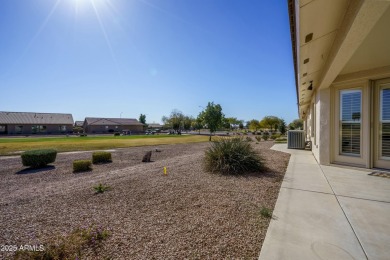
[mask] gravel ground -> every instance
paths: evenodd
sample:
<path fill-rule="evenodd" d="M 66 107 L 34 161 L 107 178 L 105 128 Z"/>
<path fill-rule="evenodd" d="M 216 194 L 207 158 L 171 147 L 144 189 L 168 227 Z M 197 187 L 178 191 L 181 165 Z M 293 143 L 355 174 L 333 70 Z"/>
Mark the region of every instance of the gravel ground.
<path fill-rule="evenodd" d="M 260 174 L 249 174 L 240 177 L 211 174 L 204 171 L 202 165 L 202 158 L 209 143 L 183 144 L 158 146 L 161 152 L 153 152 L 151 163 L 142 163 L 141 159 L 145 152 L 157 147 L 138 147 L 113 151 L 113 163 L 93 166 L 93 171 L 84 173 L 72 174 L 72 161 L 76 159 L 90 159 L 91 152 L 67 154 L 59 154 L 53 166 L 40 170 L 29 170 L 22 167 L 20 158 L 9 158 L 0 160 L 0 245 L 18 245 L 46 243 L 56 236 L 69 234 L 74 229 L 92 224 L 101 225 L 111 230 L 111 235 L 98 250 L 85 252 L 85 259 L 162 259 L 245 258 L 254 259 L 258 257 L 270 219 L 262 217 L 260 211 L 262 206 L 273 209 L 289 158 L 288 154 L 271 150 L 272 141 L 251 143 L 264 159 L 268 172 Z M 92 187 L 100 183 L 105 183 L 111 187 L 110 191 L 96 195 Z M 0 252 L 0 259 L 12 257 L 12 253 Z M 167 166 L 168 176 L 163 175 L 163 166 Z"/>

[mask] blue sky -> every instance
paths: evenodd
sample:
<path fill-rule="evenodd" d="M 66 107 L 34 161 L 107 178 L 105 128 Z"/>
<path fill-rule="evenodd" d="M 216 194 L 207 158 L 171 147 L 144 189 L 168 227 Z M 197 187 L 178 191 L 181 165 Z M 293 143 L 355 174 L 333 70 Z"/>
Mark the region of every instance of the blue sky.
<path fill-rule="evenodd" d="M 1 0 L 0 5 L 0 111 L 72 113 L 75 120 L 82 120 L 86 117 L 123 117 L 138 118 L 140 113 L 147 114 L 147 122 L 160 122 L 162 115 L 169 115 L 172 109 L 180 109 L 184 114 L 196 116 L 210 100 L 221 105 L 226 116 L 231 116 L 246 120 L 259 119 L 267 115 L 282 117 L 288 122 L 298 117 L 297 112 L 295 87 L 287 5 L 287 1 L 231 0 L 38 0 L 31 1 L 16 0 Z"/>

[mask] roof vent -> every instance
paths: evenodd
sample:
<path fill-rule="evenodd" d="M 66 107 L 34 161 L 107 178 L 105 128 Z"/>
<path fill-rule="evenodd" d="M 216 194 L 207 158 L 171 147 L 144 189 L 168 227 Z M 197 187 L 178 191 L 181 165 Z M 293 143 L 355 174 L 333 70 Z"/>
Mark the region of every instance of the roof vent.
<path fill-rule="evenodd" d="M 313 33 L 309 33 L 311 34 L 307 34 L 305 38 L 305 43 L 307 43 L 311 41 L 313 37 Z"/>
<path fill-rule="evenodd" d="M 309 62 L 309 58 L 305 59 L 303 63 L 305 64 Z"/>

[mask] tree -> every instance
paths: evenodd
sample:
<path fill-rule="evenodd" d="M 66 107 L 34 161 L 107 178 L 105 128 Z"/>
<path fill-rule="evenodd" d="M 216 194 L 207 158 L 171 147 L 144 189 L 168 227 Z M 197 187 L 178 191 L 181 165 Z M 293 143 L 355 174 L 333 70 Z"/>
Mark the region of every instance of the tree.
<path fill-rule="evenodd" d="M 162 120 L 165 126 L 167 126 L 170 128 L 171 128 L 177 132 L 179 132 L 184 126 L 184 116 L 182 112 L 180 110 L 174 109 L 171 113 L 169 117 L 164 116 L 163 115 Z"/>
<path fill-rule="evenodd" d="M 170 124 L 175 131 L 178 132 L 182 129 L 183 126 L 184 116 L 182 112 L 180 110 L 174 109 L 171 113 L 169 119 Z"/>
<path fill-rule="evenodd" d="M 268 127 L 272 132 L 273 128 L 275 131 L 278 127 L 279 122 L 280 124 L 280 119 L 278 117 L 274 116 L 265 116 L 261 121 L 260 123 L 266 127 Z"/>
<path fill-rule="evenodd" d="M 161 120 L 165 126 L 168 126 L 169 124 L 169 118 L 167 116 L 163 116 Z"/>
<path fill-rule="evenodd" d="M 199 135 L 200 133 L 200 131 L 203 127 L 203 112 L 202 112 L 200 113 L 199 113 L 198 117 L 194 120 L 192 124 L 193 128 L 194 129 L 199 130 Z"/>
<path fill-rule="evenodd" d="M 210 133 L 209 141 L 211 141 L 211 137 L 212 133 L 215 133 L 218 128 L 222 125 L 224 116 L 222 112 L 222 107 L 218 104 L 214 104 L 213 102 L 209 102 L 206 108 L 203 112 L 203 116 L 204 122 L 208 126 Z"/>
<path fill-rule="evenodd" d="M 244 129 L 244 125 L 243 122 L 240 122 L 239 124 L 239 128 L 240 130 Z"/>
<path fill-rule="evenodd" d="M 283 135 L 286 133 L 286 124 L 284 119 L 280 119 L 279 128 L 280 133 Z"/>
<path fill-rule="evenodd" d="M 299 119 L 296 119 L 292 121 L 288 126 L 288 127 L 290 130 L 299 129 L 303 129 L 303 120 Z"/>
<path fill-rule="evenodd" d="M 248 128 L 253 131 L 253 130 L 256 131 L 259 129 L 260 129 L 260 124 L 258 120 L 253 119 L 249 121 Z"/>
<path fill-rule="evenodd" d="M 144 114 L 140 114 L 139 118 L 139 122 L 145 125 L 146 123 L 146 115 Z"/>
<path fill-rule="evenodd" d="M 194 120 L 194 118 L 190 116 L 184 116 L 183 121 L 183 127 L 185 131 L 187 131 L 191 129 L 192 124 Z"/>
<path fill-rule="evenodd" d="M 223 118 L 222 123 L 223 128 L 228 129 L 226 130 L 230 130 L 231 129 L 231 125 L 229 119 L 227 118 Z"/>

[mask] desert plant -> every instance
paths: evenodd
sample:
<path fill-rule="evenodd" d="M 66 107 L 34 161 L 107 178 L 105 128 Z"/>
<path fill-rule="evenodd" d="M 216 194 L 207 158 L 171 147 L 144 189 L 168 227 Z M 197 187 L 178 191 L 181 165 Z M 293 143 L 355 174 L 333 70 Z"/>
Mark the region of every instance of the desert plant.
<path fill-rule="evenodd" d="M 104 163 L 112 162 L 112 157 L 110 152 L 107 152 L 104 151 L 100 152 L 94 152 L 92 155 L 92 160 L 93 164 Z"/>
<path fill-rule="evenodd" d="M 247 136 L 246 139 L 247 142 L 252 142 L 253 141 L 251 137 Z"/>
<path fill-rule="evenodd" d="M 275 138 L 275 143 L 286 143 L 287 142 L 287 138 L 285 137 L 280 137 L 276 139 Z"/>
<path fill-rule="evenodd" d="M 20 250 L 16 251 L 14 259 L 31 259 L 35 260 L 48 259 L 80 259 L 83 255 L 84 251 L 88 251 L 89 248 L 95 249 L 101 246 L 103 241 L 107 239 L 110 235 L 109 230 L 100 226 L 98 227 L 92 226 L 88 228 L 78 228 L 71 233 L 65 236 L 61 236 L 53 237 L 50 242 L 41 246 L 45 250 L 40 251 Z"/>
<path fill-rule="evenodd" d="M 264 132 L 262 136 L 262 137 L 266 142 L 269 138 L 269 133 L 268 132 Z"/>
<path fill-rule="evenodd" d="M 261 216 L 265 217 L 266 218 L 271 218 L 272 216 L 272 211 L 269 209 L 265 207 L 262 207 L 260 211 Z"/>
<path fill-rule="evenodd" d="M 73 172 L 80 172 L 92 170 L 91 166 L 92 164 L 91 160 L 77 160 L 73 161 Z"/>
<path fill-rule="evenodd" d="M 278 134 L 272 134 L 270 138 L 273 140 L 274 140 L 280 137 L 282 135 Z"/>
<path fill-rule="evenodd" d="M 23 166 L 29 166 L 35 168 L 45 167 L 47 164 L 52 163 L 56 160 L 57 151 L 52 149 L 44 149 L 42 150 L 33 150 L 24 152 L 21 156 Z"/>
<path fill-rule="evenodd" d="M 224 174 L 241 174 L 247 172 L 254 172 L 263 170 L 263 165 L 262 160 L 259 155 L 255 152 L 249 143 L 242 138 L 236 137 L 232 138 L 221 138 L 211 143 L 211 147 L 207 149 L 205 153 L 205 157 L 204 161 L 206 170 L 210 172 L 218 172 Z"/>
<path fill-rule="evenodd" d="M 97 194 L 101 193 L 105 193 L 104 192 L 109 190 L 110 188 L 111 187 L 100 183 L 99 184 L 99 185 L 93 187 L 95 191 Z"/>
<path fill-rule="evenodd" d="M 261 137 L 259 136 L 255 136 L 255 138 L 259 143 L 261 141 Z"/>

